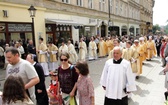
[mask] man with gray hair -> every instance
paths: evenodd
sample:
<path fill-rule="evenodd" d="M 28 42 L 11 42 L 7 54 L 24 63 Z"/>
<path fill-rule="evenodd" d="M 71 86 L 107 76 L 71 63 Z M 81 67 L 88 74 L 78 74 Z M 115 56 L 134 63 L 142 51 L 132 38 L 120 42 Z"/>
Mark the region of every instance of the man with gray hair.
<path fill-rule="evenodd" d="M 128 105 L 128 96 L 127 98 L 128 93 L 133 92 L 131 91 L 136 91 L 135 79 L 134 78 L 131 67 L 130 62 L 126 60 L 121 58 L 122 54 L 122 49 L 121 51 L 120 47 L 116 46 L 113 50 L 113 57 L 106 61 L 102 74 L 100 81 L 100 83 L 104 89 L 105 90 L 106 90 L 105 94 L 105 98 L 104 105 Z"/>

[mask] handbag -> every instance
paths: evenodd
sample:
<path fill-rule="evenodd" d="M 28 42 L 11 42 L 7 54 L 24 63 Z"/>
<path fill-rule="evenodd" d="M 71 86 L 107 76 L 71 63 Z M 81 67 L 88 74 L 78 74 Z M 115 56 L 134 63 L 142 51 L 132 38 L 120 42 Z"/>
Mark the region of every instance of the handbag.
<path fill-rule="evenodd" d="M 70 105 L 77 105 L 77 103 L 75 97 L 70 97 Z"/>

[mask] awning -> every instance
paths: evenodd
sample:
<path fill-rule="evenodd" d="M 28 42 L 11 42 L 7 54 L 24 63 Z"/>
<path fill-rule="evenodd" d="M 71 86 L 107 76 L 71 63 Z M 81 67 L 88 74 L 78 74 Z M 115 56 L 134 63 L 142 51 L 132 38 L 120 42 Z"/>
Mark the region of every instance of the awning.
<path fill-rule="evenodd" d="M 55 23 L 61 25 L 66 25 L 79 26 L 83 26 L 83 24 L 81 24 L 72 20 L 66 20 L 52 19 L 45 19 L 46 23 Z"/>

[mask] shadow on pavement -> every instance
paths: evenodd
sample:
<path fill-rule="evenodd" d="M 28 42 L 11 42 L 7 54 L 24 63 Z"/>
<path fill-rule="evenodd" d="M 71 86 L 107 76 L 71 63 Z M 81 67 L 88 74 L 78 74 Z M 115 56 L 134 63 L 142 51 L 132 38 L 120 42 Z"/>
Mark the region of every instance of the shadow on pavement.
<path fill-rule="evenodd" d="M 139 79 L 135 80 L 138 82 L 146 84 L 150 84 L 154 81 L 151 79 L 146 78 L 148 77 L 143 76 L 139 76 Z"/>
<path fill-rule="evenodd" d="M 143 66 L 152 67 L 154 66 L 149 63 L 151 62 L 146 62 L 143 64 Z"/>
<path fill-rule="evenodd" d="M 137 102 L 133 102 L 135 101 L 130 98 L 128 101 L 129 105 L 141 105 Z"/>
<path fill-rule="evenodd" d="M 133 92 L 134 95 L 139 95 L 141 97 L 145 97 L 151 93 L 147 90 L 142 90 L 138 85 L 137 87 L 137 91 Z"/>
<path fill-rule="evenodd" d="M 152 62 L 160 64 L 161 62 L 159 60 L 153 59 L 149 62 Z"/>

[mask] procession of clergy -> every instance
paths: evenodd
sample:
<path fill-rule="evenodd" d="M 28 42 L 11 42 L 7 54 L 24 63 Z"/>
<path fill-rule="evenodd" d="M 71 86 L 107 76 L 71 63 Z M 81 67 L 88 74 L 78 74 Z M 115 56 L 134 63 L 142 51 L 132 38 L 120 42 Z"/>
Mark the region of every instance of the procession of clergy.
<path fill-rule="evenodd" d="M 71 42 L 70 39 L 67 44 L 63 41 L 60 47 L 59 48 L 55 45 L 53 43 L 49 43 L 48 48 L 41 40 L 38 48 L 38 62 L 41 63 L 42 67 L 43 67 L 44 73 L 46 76 L 49 75 L 49 71 L 52 71 L 57 69 L 59 64 L 59 60 L 58 57 L 60 53 L 65 52 L 69 53 L 70 57 L 69 61 L 73 64 L 74 64 L 79 60 L 86 60 L 88 54 L 88 59 L 91 60 L 95 60 L 95 59 L 108 56 L 108 59 L 113 58 L 113 49 L 115 46 L 119 46 L 122 50 L 122 58 L 127 60 L 130 61 L 132 68 L 132 70 L 135 75 L 136 79 L 138 79 L 140 74 L 142 73 L 142 69 L 143 61 L 146 60 L 150 61 L 152 57 L 157 55 L 156 52 L 157 54 L 155 43 L 152 39 L 152 36 L 148 36 L 148 39 L 146 36 L 142 36 L 142 37 L 130 39 L 126 37 L 122 37 L 121 42 L 120 41 L 118 37 L 109 37 L 105 39 L 101 37 L 100 38 L 96 37 L 98 38 L 91 37 L 88 46 L 88 48 L 82 37 L 78 45 L 79 50 L 79 54 L 77 54 L 77 53 L 74 46 Z"/>

